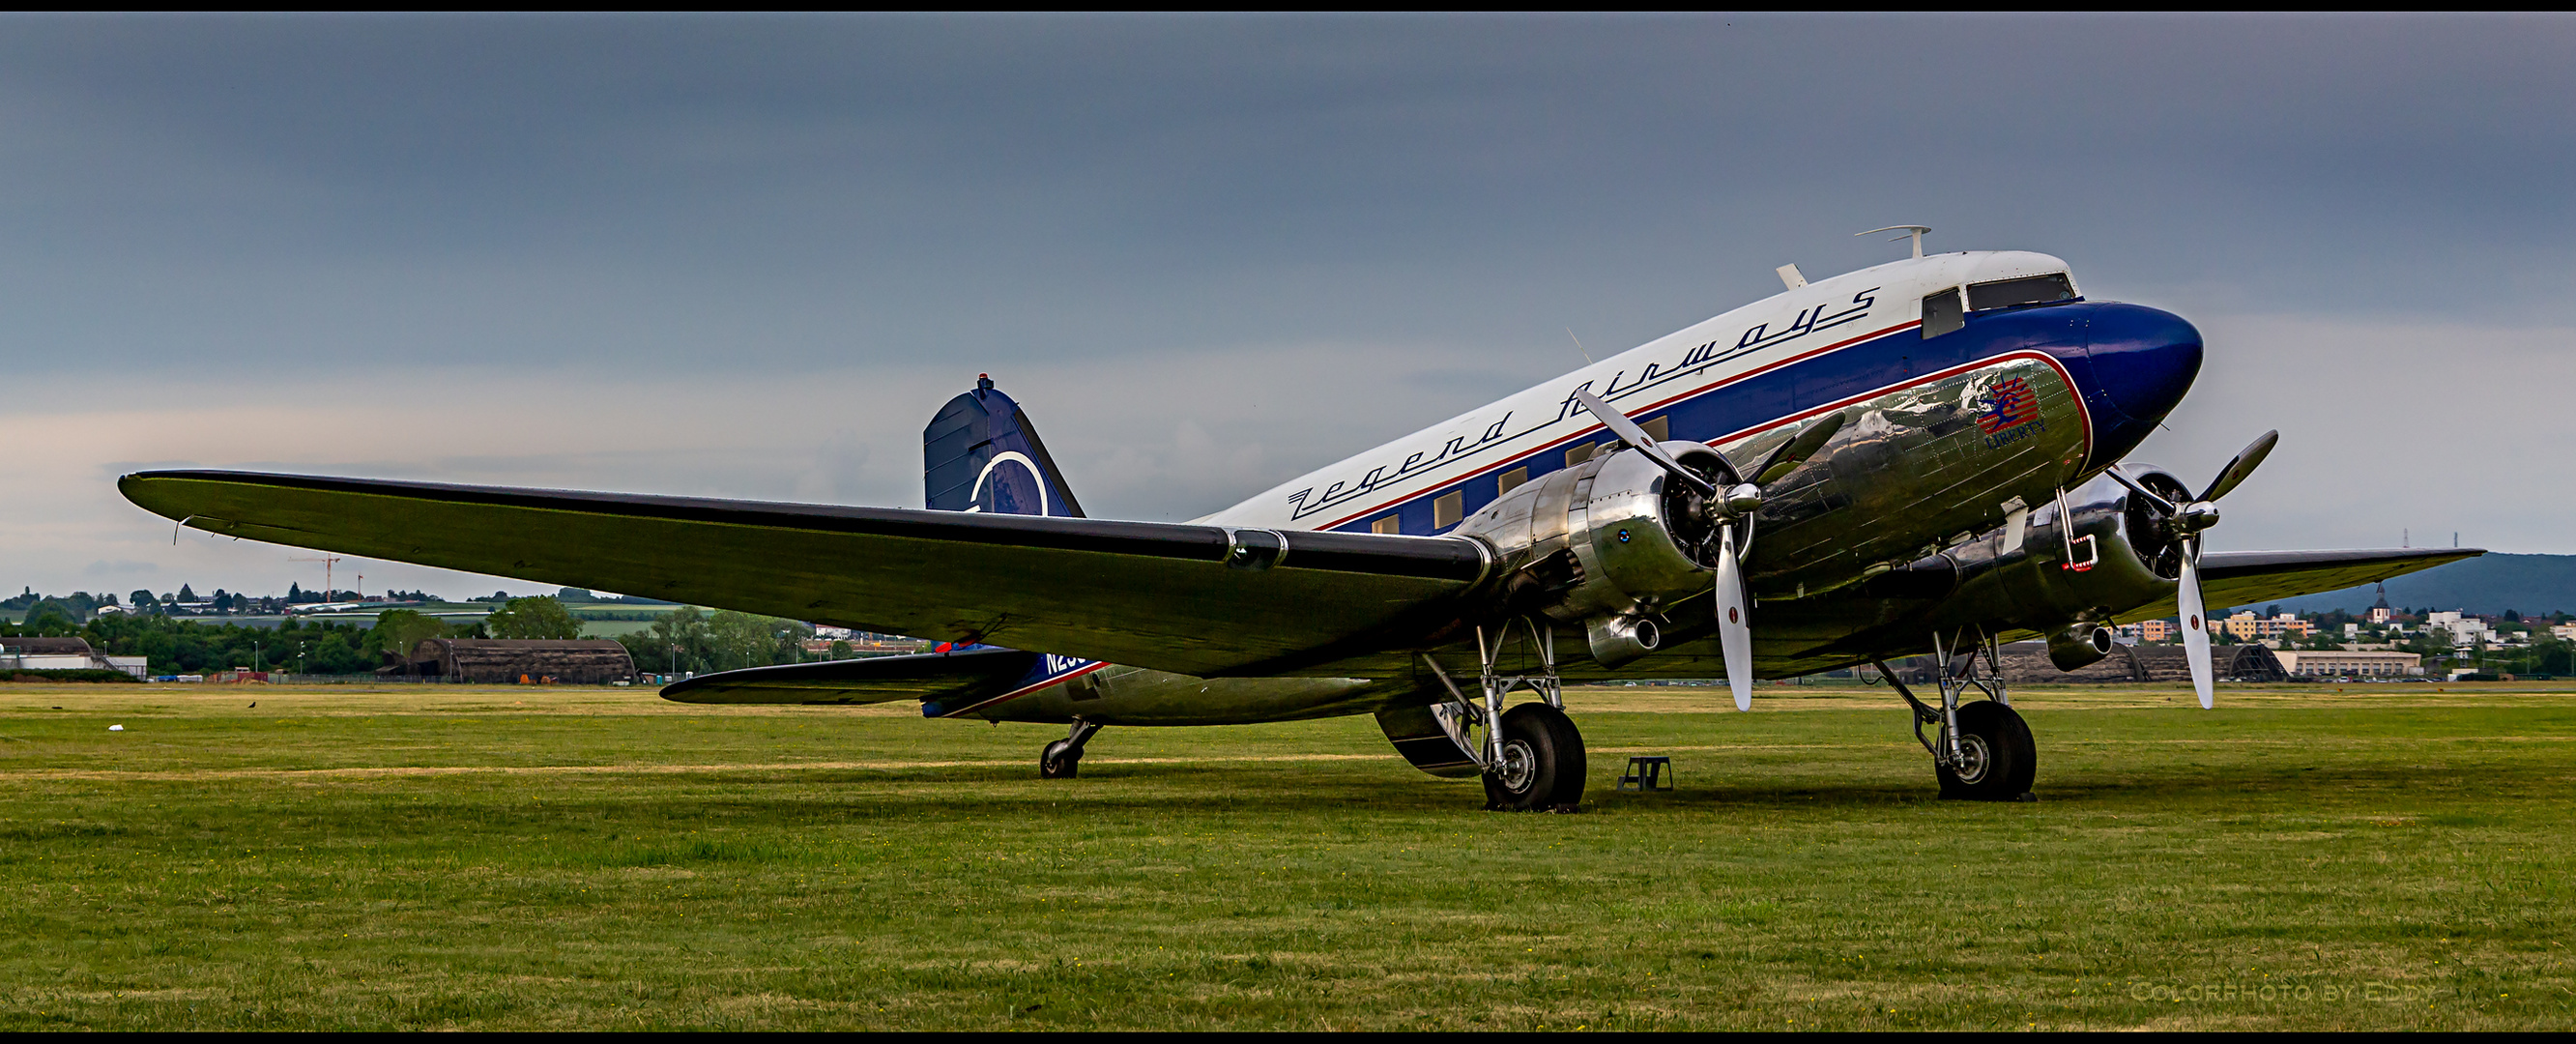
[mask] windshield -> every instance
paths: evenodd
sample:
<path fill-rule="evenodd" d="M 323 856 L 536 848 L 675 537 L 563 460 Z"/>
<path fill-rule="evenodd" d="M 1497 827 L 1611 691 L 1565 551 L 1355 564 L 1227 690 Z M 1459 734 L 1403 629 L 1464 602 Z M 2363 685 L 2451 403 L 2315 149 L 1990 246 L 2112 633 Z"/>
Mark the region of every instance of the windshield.
<path fill-rule="evenodd" d="M 2066 272 L 2041 275 L 1971 285 L 1968 289 L 1968 307 L 1972 311 L 2072 300 L 2077 296 Z"/>

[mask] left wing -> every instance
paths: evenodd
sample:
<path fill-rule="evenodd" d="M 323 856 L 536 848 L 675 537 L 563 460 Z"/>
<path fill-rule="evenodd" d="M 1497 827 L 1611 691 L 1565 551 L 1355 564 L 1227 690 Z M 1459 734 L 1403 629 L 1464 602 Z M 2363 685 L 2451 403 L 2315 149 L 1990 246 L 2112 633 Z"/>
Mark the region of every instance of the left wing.
<path fill-rule="evenodd" d="M 211 471 L 160 471 L 123 476 L 119 489 L 137 505 L 200 530 L 279 544 L 689 602 L 864 629 L 1054 653 L 1200 676 L 1273 673 L 1420 643 L 1454 631 L 1495 570 L 1491 548 L 1474 539 L 1302 531 L 1289 532 L 1061 517 L 769 503 Z"/>
<path fill-rule="evenodd" d="M 2205 605 L 2214 611 L 2231 606 L 2259 604 L 2299 595 L 2335 591 L 2486 554 L 2485 549 L 2381 549 L 2316 551 L 2209 552 L 2198 560 Z M 2170 600 L 2118 614 L 2121 620 L 2147 619 L 2175 613 L 2175 601 Z"/>

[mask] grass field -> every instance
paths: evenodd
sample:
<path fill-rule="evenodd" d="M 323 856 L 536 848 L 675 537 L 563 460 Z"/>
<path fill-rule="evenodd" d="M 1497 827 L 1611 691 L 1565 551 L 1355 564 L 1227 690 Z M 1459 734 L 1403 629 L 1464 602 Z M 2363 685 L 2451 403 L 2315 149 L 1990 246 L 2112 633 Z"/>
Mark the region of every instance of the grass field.
<path fill-rule="evenodd" d="M 1199 730 L 1108 729 L 1074 781 L 1035 780 L 1034 754 L 1058 730 L 924 722 L 906 708 L 707 710 L 633 690 L 0 685 L 0 1028 L 728 1028 L 2576 1028 L 2569 934 L 2576 925 L 2576 695 L 2490 686 L 2230 687 L 2210 714 L 2179 690 L 2021 690 L 2042 758 L 2036 805 L 1938 803 L 1927 763 L 1885 691 L 1765 688 L 1753 714 L 1707 713 L 1720 690 L 1577 690 L 1569 701 L 1593 751 L 1586 815 L 1482 814 L 1473 782 L 1434 781 L 1402 765 L 1367 719 Z M 1614 793 L 1610 781 L 1633 752 L 1671 753 L 1681 786 L 1669 794 Z"/>

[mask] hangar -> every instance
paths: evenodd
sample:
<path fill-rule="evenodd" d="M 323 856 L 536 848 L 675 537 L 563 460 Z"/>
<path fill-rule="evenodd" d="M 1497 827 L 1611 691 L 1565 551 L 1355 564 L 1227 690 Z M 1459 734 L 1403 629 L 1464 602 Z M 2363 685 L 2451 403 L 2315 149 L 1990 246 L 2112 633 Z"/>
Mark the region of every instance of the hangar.
<path fill-rule="evenodd" d="M 405 663 L 387 666 L 380 673 L 439 678 L 456 682 L 509 684 L 525 682 L 549 682 L 565 684 L 604 684 L 633 680 L 638 676 L 627 649 L 617 641 L 604 639 L 547 640 L 470 639 L 433 638 L 418 642 Z"/>

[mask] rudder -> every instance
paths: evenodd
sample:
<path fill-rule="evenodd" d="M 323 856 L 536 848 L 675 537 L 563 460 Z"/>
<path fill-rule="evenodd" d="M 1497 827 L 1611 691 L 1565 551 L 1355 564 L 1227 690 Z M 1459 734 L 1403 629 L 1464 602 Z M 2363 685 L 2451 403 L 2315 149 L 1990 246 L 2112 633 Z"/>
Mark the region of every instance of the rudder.
<path fill-rule="evenodd" d="M 926 507 L 937 510 L 1071 517 L 1085 517 L 1038 434 L 1032 419 L 1007 395 L 998 391 L 990 377 L 980 373 L 974 390 L 956 396 L 940 409 L 924 432 Z"/>

